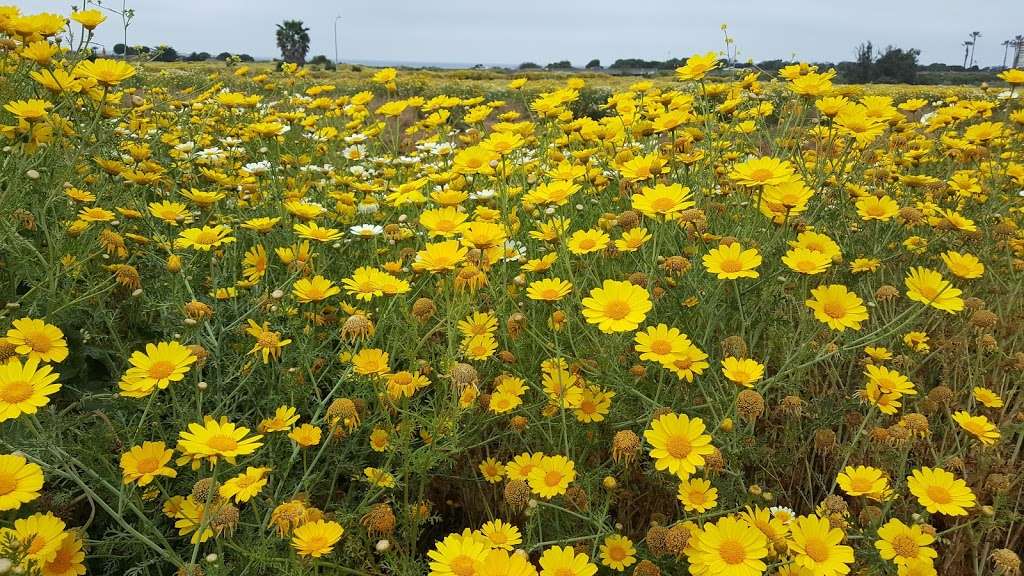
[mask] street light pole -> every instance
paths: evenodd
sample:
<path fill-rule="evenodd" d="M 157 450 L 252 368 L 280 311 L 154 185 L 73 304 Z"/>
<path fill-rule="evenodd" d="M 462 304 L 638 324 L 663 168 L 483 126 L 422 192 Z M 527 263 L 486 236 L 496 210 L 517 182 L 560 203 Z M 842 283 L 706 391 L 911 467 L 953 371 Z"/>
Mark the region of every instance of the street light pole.
<path fill-rule="evenodd" d="M 338 35 L 337 26 L 338 22 L 342 17 L 338 14 L 334 20 L 334 37 L 335 57 L 334 62 L 336 66 L 340 63 L 339 58 L 338 39 Z"/>

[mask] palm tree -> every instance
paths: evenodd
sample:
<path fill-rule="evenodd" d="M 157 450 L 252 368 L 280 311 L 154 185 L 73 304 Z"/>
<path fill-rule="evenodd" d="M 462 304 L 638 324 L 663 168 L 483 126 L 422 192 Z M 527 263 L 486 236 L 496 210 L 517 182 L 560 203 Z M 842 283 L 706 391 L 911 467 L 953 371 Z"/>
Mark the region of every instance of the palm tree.
<path fill-rule="evenodd" d="M 975 61 L 974 57 L 977 39 L 981 36 L 981 31 L 972 31 L 970 34 L 972 40 L 971 45 L 971 50 L 970 59 L 971 67 L 975 66 Z"/>
<path fill-rule="evenodd" d="M 973 42 L 968 40 L 962 43 L 965 49 L 964 61 L 963 66 L 966 70 L 967 67 L 968 59 L 970 51 L 970 48 L 973 44 Z"/>
<path fill-rule="evenodd" d="M 1000 44 L 1004 46 L 1004 56 L 1001 68 L 1006 69 L 1006 61 L 1007 59 L 1009 46 L 1012 44 L 1012 40 L 1005 40 Z"/>
<path fill-rule="evenodd" d="M 309 29 L 304 27 L 303 21 L 291 20 L 286 20 L 281 24 L 277 25 L 276 36 L 277 45 L 281 51 L 284 61 L 301 65 L 305 63 L 305 58 L 309 49 L 310 38 L 308 34 Z"/>

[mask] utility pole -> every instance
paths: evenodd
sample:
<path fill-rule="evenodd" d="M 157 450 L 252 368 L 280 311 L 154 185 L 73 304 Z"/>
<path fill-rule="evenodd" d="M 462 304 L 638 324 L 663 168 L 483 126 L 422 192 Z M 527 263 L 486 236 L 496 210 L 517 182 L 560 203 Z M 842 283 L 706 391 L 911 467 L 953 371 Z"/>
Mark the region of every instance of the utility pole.
<path fill-rule="evenodd" d="M 339 59 L 338 36 L 338 32 L 337 28 L 338 22 L 342 19 L 342 15 L 337 15 L 334 21 L 334 39 L 335 57 L 334 62 L 336 66 L 340 63 Z"/>

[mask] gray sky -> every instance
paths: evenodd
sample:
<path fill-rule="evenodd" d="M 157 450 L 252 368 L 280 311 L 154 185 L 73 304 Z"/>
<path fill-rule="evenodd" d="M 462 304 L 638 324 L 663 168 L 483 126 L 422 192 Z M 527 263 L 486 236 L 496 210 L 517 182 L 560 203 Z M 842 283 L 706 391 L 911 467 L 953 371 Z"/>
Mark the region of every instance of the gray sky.
<path fill-rule="evenodd" d="M 1004 49 L 1000 42 L 1024 32 L 1024 0 L 672 0 L 357 0 L 124 0 L 137 14 L 128 31 L 128 44 L 170 44 L 181 52 L 196 51 L 246 53 L 262 58 L 278 55 L 274 38 L 275 24 L 285 19 L 302 19 L 310 29 L 311 43 L 310 56 L 321 54 L 334 58 L 334 16 L 342 14 L 338 29 L 341 60 L 513 64 L 528 60 L 542 64 L 567 58 L 580 67 L 592 58 L 600 58 L 605 66 L 621 56 L 660 60 L 723 48 L 720 24 L 726 23 L 740 50 L 740 59 L 795 58 L 814 61 L 851 60 L 857 44 L 868 39 L 880 48 L 888 44 L 922 49 L 921 62 L 963 63 L 962 42 L 972 30 L 981 31 L 976 58 L 981 66 L 1001 65 Z M 69 12 L 72 0 L 0 0 L 17 4 L 25 11 Z M 98 31 L 97 40 L 111 46 L 121 39 L 120 23 L 111 18 Z M 104 0 L 108 6 L 120 6 L 121 0 Z"/>

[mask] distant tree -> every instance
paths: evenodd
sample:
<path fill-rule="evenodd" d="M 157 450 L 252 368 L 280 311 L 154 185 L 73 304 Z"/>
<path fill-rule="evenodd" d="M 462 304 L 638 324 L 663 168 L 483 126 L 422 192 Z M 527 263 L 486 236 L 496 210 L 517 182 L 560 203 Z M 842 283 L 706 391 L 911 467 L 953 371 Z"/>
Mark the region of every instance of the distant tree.
<path fill-rule="evenodd" d="M 517 68 L 521 70 L 532 69 L 539 69 L 542 67 L 537 64 L 532 62 L 522 62 Z"/>
<path fill-rule="evenodd" d="M 251 55 L 247 54 L 242 54 L 238 56 L 240 61 L 243 62 L 254 62 L 255 60 Z"/>
<path fill-rule="evenodd" d="M 114 54 L 119 55 L 124 55 L 126 51 L 126 45 L 122 43 L 116 43 L 113 48 Z"/>
<path fill-rule="evenodd" d="M 855 83 L 866 83 L 871 81 L 873 76 L 873 66 L 874 56 L 872 43 L 869 41 L 859 45 L 856 49 L 855 56 L 855 60 L 849 68 L 845 71 L 845 75 L 848 81 Z"/>
<path fill-rule="evenodd" d="M 561 69 L 571 69 L 572 65 L 570 61 L 566 60 L 554 62 L 547 64 L 546 68 L 550 70 Z"/>
<path fill-rule="evenodd" d="M 228 52 L 220 52 L 216 57 L 217 60 L 221 61 L 225 61 L 229 59 L 232 55 Z"/>
<path fill-rule="evenodd" d="M 970 49 L 973 45 L 973 41 L 964 41 L 963 44 L 965 50 L 964 55 L 964 60 L 963 67 L 966 69 L 968 65 L 968 58 L 970 53 Z"/>
<path fill-rule="evenodd" d="M 902 83 L 911 84 L 915 83 L 918 66 L 918 58 L 921 50 L 913 49 L 904 50 L 889 45 L 874 63 L 871 80 L 884 83 Z"/>
<path fill-rule="evenodd" d="M 600 60 L 595 58 L 588 62 L 585 67 L 587 69 L 592 69 L 601 68 L 601 65 Z"/>
<path fill-rule="evenodd" d="M 331 62 L 327 56 L 323 55 L 315 55 L 309 62 L 314 65 L 325 65 Z"/>
<path fill-rule="evenodd" d="M 191 52 L 189 55 L 183 58 L 184 61 L 193 62 L 200 62 L 205 61 L 211 58 L 210 53 L 206 52 Z"/>
<path fill-rule="evenodd" d="M 310 38 L 308 33 L 309 29 L 305 27 L 302 21 L 294 20 L 287 20 L 277 25 L 276 36 L 276 41 L 285 62 L 293 63 L 301 65 L 305 63 L 305 59 L 309 49 Z"/>
<path fill-rule="evenodd" d="M 156 48 L 157 53 L 155 59 L 155 60 L 161 62 L 173 62 L 178 60 L 179 56 L 178 52 L 173 47 L 167 46 L 160 46 Z"/>
<path fill-rule="evenodd" d="M 791 63 L 778 59 L 770 60 L 762 61 L 756 64 L 757 68 L 768 71 L 777 71 Z"/>

